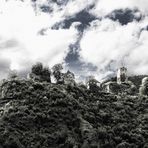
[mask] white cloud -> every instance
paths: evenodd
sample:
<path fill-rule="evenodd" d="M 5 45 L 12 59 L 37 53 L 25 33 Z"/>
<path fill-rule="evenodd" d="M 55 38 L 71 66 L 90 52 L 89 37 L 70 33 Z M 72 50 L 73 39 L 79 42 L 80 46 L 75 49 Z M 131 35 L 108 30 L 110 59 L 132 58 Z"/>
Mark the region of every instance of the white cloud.
<path fill-rule="evenodd" d="M 144 13 L 144 14 L 148 14 L 148 1 L 146 0 L 131 0 L 131 5 L 136 6 L 134 7 L 140 8 L 138 9 Z"/>
<path fill-rule="evenodd" d="M 127 8 L 129 5 L 129 3 L 132 3 L 128 0 L 98 0 L 98 1 L 95 8 L 92 12 L 98 16 L 100 17 L 104 16 L 108 14 L 112 11 L 116 9 Z"/>
<path fill-rule="evenodd" d="M 36 2 L 36 6 L 31 3 L 31 0 L 26 0 L 23 2 L 19 0 L 0 0 L 0 22 L 1 20 L 0 29 L 0 57 L 5 61 L 10 61 L 7 63 L 11 69 L 16 69 L 21 72 L 30 67 L 32 63 L 39 61 L 46 63 L 50 66 L 54 64 L 62 61 L 68 51 L 69 44 L 73 42 L 78 38 L 77 34 L 76 25 L 74 22 L 70 29 L 50 30 L 49 28 L 54 24 L 66 18 L 74 15 L 84 9 L 86 9 L 92 4 L 96 3 L 96 7 L 91 10 L 92 13 L 103 18 L 102 21 L 93 21 L 90 26 L 85 32 L 83 37 L 81 41 L 81 47 L 80 56 L 84 62 L 89 62 L 93 64 L 98 67 L 98 72 L 94 73 L 94 75 L 101 77 L 112 74 L 112 70 L 106 70 L 105 68 L 113 61 L 114 61 L 111 68 L 115 70 L 124 58 L 126 63 L 128 63 L 128 69 L 135 74 L 144 74 L 148 73 L 148 54 L 147 50 L 148 44 L 148 32 L 144 31 L 140 33 L 141 28 L 147 26 L 148 22 L 148 18 L 146 17 L 139 22 L 131 22 L 126 25 L 122 26 L 117 22 L 108 19 L 104 19 L 103 17 L 111 12 L 116 9 L 128 8 L 132 9 L 136 7 L 140 9 L 145 17 L 148 13 L 148 0 L 77 0 L 73 0 L 69 1 L 66 5 L 59 6 L 53 3 L 50 3 L 46 0 L 39 0 Z M 43 4 L 52 6 L 53 12 L 51 13 L 44 13 L 39 9 Z M 41 35 L 39 32 L 45 28 L 44 35 Z M 136 13 L 137 17 L 140 14 Z"/>
<path fill-rule="evenodd" d="M 148 49 L 147 51 L 148 43 L 148 33 L 147 31 L 143 31 L 141 34 L 140 38 L 139 39 L 139 46 L 138 46 L 133 50 L 132 50 L 130 55 L 129 56 L 128 60 L 129 60 L 130 67 L 132 70 L 134 74 L 148 74 Z"/>
<path fill-rule="evenodd" d="M 132 9 L 137 8 L 142 12 L 144 13 L 142 14 L 148 14 L 148 1 L 146 0 L 98 0 L 95 7 L 92 11 L 92 13 L 93 13 L 98 16 L 101 17 L 102 17 L 110 13 L 114 10 L 121 9 L 130 8 Z"/>
<path fill-rule="evenodd" d="M 70 16 L 75 14 L 83 10 L 83 9 L 87 9 L 89 6 L 94 4 L 95 2 L 95 0 L 72 0 L 74 1 L 70 1 L 67 6 L 66 6 L 64 10 L 65 12 L 63 13 L 67 16 Z"/>
<path fill-rule="evenodd" d="M 116 70 L 121 64 L 124 61 L 126 65 L 127 64 L 130 73 L 138 74 L 147 74 L 148 72 L 148 54 L 147 50 L 148 44 L 148 32 L 144 31 L 140 34 L 140 29 L 147 23 L 147 19 L 146 19 L 142 22 L 134 22 L 130 23 L 127 25 L 122 26 L 117 22 L 108 19 L 104 19 L 101 21 L 97 21 L 93 22 L 91 27 L 86 31 L 81 42 L 81 49 L 80 54 L 83 60 L 91 63 L 98 67 L 98 72 L 101 76 L 101 71 L 102 73 L 102 77 L 106 76 L 109 71 L 105 68 L 112 62 L 110 61 L 116 61 L 113 68 L 112 66 L 111 68 L 112 70 Z"/>
<path fill-rule="evenodd" d="M 27 68 L 31 66 L 31 64 L 37 61 L 40 61 L 44 63 L 48 63 L 49 67 L 56 63 L 62 62 L 67 52 L 69 44 L 74 41 L 77 36 L 77 32 L 75 28 L 72 27 L 68 30 L 53 30 L 47 29 L 44 33 L 46 34 L 40 36 L 39 31 L 45 28 L 49 28 L 52 24 L 61 19 L 58 13 L 55 17 L 45 13 L 39 12 L 35 13 L 30 1 L 28 0 L 24 2 L 20 1 L 10 1 L 6 2 L 5 0 L 0 0 L 0 18 L 1 22 L 0 27 L 0 55 L 3 59 L 10 60 L 10 68 L 15 69 L 19 71 L 23 71 Z"/>

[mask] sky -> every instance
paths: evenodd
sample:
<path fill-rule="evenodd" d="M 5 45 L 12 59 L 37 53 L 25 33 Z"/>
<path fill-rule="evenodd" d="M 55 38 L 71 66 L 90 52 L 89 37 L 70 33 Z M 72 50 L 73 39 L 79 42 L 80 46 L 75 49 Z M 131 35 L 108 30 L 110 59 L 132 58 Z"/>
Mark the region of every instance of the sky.
<path fill-rule="evenodd" d="M 11 70 L 16 70 L 21 76 L 25 76 L 30 70 L 32 65 L 37 62 L 41 62 L 51 68 L 54 64 L 63 63 L 65 69 L 69 69 L 75 73 L 78 79 L 82 79 L 90 75 L 94 75 L 99 81 L 115 75 L 118 68 L 122 66 L 127 66 L 129 75 L 137 75 L 148 74 L 148 1 L 146 0 L 69 0 L 0 0 L 0 79 L 5 78 Z"/>

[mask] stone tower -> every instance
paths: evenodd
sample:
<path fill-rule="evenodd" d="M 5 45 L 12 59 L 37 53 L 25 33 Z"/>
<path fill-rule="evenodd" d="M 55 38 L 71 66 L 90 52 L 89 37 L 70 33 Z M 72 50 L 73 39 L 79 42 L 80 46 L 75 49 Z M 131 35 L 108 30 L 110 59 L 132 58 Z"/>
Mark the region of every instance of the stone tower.
<path fill-rule="evenodd" d="M 117 83 L 120 84 L 126 82 L 127 82 L 128 78 L 127 80 L 127 68 L 126 67 L 122 67 L 118 69 L 117 74 Z"/>

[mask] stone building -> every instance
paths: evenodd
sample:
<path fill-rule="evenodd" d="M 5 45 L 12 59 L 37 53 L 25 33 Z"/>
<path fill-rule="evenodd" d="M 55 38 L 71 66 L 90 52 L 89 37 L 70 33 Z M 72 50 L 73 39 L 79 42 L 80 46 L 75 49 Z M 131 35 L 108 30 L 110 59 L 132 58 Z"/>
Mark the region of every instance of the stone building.
<path fill-rule="evenodd" d="M 108 93 L 119 94 L 120 92 L 120 94 L 124 93 L 131 94 L 131 95 L 135 93 L 136 89 L 136 86 L 130 81 L 128 81 L 127 73 L 127 69 L 126 67 L 122 67 L 118 69 L 117 74 L 117 81 L 110 81 L 106 83 L 103 84 L 102 87 L 103 85 L 103 90 Z"/>
<path fill-rule="evenodd" d="M 142 83 L 139 89 L 139 93 L 142 95 L 147 95 L 148 97 L 148 77 L 146 77 L 142 79 Z"/>
<path fill-rule="evenodd" d="M 117 83 L 119 84 L 126 83 L 128 81 L 127 74 L 127 68 L 126 67 L 122 67 L 118 69 L 117 74 Z"/>

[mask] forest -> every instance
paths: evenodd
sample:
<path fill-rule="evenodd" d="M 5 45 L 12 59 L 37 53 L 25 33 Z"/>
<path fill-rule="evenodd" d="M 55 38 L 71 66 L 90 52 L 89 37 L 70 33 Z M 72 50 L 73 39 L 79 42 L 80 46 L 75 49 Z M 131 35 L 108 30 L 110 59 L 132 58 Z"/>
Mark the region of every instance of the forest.
<path fill-rule="evenodd" d="M 148 148 L 148 111 L 147 80 L 145 76 L 133 76 L 129 78 L 135 85 L 137 89 L 136 89 L 135 94 L 126 92 L 112 93 L 104 91 L 102 85 L 98 81 L 91 77 L 86 84 L 74 82 L 74 74 L 68 70 L 64 75 L 61 71 L 63 67 L 59 64 L 55 65 L 51 70 L 40 63 L 37 64 L 32 66 L 31 72 L 26 79 L 18 78 L 17 73 L 11 73 L 8 78 L 1 82 L 0 91 L 0 148 Z M 52 84 L 51 75 L 55 77 L 56 82 Z M 109 81 L 114 81 L 114 77 Z"/>

